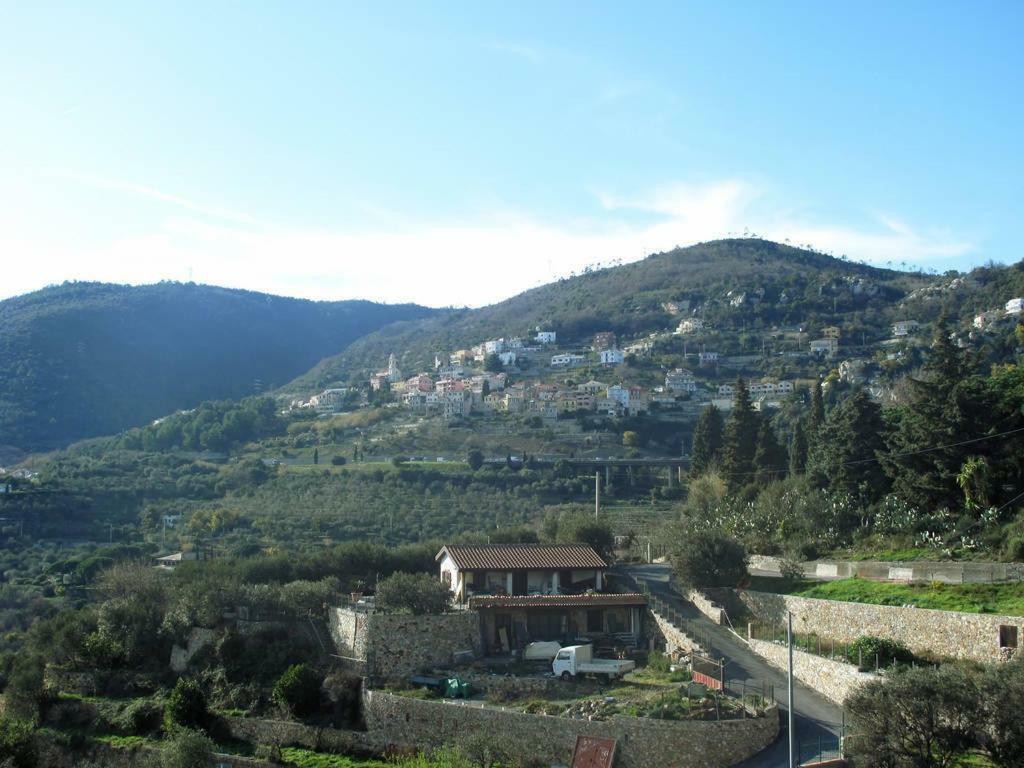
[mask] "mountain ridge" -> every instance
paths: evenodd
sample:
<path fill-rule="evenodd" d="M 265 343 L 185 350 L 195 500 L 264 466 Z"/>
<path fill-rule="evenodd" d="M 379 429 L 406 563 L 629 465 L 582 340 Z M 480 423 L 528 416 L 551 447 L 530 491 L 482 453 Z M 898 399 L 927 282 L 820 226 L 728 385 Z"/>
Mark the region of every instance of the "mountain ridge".
<path fill-rule="evenodd" d="M 76 440 L 114 433 L 209 399 L 236 398 L 283 383 L 364 334 L 396 320 L 427 317 L 436 310 L 411 304 L 387 305 L 361 300 L 322 302 L 192 283 L 164 282 L 139 286 L 94 282 L 69 282 L 0 301 L 0 444 L 31 452 L 61 447 Z"/>

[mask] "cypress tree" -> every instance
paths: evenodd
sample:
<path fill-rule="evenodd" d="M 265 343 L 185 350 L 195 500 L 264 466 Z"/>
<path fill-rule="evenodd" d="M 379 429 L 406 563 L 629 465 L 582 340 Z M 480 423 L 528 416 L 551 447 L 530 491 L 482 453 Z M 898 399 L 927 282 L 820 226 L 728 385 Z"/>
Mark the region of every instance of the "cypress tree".
<path fill-rule="evenodd" d="M 810 438 L 813 440 L 818 431 L 825 421 L 825 412 L 822 389 L 820 380 L 816 380 L 812 386 L 811 397 L 809 427 Z"/>
<path fill-rule="evenodd" d="M 693 436 L 691 452 L 691 476 L 697 476 L 707 471 L 719 460 L 723 444 L 723 431 L 724 427 L 721 412 L 714 404 L 710 404 L 701 413 L 696 424 Z"/>
<path fill-rule="evenodd" d="M 787 457 L 785 451 L 778 441 L 776 434 L 769 421 L 761 417 L 757 437 L 757 445 L 754 457 L 754 465 L 757 481 L 762 484 L 783 479 L 785 475 L 787 464 Z"/>
<path fill-rule="evenodd" d="M 789 458 L 789 471 L 791 475 L 802 475 L 806 469 L 808 453 L 808 444 L 803 419 L 796 422 L 790 445 Z"/>
<path fill-rule="evenodd" d="M 722 468 L 730 491 L 735 492 L 744 485 L 753 481 L 754 461 L 759 426 L 757 413 L 753 409 L 745 382 L 741 377 L 736 384 L 736 391 L 733 408 L 725 425 L 722 455 Z"/>

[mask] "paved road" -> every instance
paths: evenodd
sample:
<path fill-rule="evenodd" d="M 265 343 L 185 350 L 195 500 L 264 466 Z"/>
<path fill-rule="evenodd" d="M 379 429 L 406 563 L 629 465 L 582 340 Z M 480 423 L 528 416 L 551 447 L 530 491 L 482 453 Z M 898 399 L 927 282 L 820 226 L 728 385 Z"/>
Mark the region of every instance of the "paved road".
<path fill-rule="evenodd" d="M 694 619 L 710 636 L 714 655 L 724 659 L 727 685 L 731 690 L 740 690 L 746 680 L 748 688 L 759 687 L 762 680 L 774 684 L 776 698 L 782 711 L 782 729 L 779 739 L 767 749 L 738 765 L 739 768 L 786 768 L 788 763 L 788 738 L 786 734 L 788 711 L 786 674 L 754 654 L 746 643 L 725 627 L 713 623 L 674 590 L 669 582 L 670 570 L 668 566 L 656 564 L 619 566 L 617 571 L 634 580 L 646 582 L 653 594 L 668 602 L 685 617 Z M 798 740 L 803 746 L 800 751 L 805 761 L 817 752 L 818 739 L 825 748 L 834 747 L 841 728 L 843 715 L 841 708 L 800 683 L 796 683 L 794 699 L 795 728 Z"/>

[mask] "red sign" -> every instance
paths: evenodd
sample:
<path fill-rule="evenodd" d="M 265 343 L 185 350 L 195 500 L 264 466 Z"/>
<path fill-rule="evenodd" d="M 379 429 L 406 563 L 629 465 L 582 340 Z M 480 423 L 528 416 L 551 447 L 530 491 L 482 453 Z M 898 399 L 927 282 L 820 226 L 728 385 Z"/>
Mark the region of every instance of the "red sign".
<path fill-rule="evenodd" d="M 616 741 L 612 739 L 588 736 L 577 736 L 572 762 L 572 768 L 612 768 L 616 747 Z"/>

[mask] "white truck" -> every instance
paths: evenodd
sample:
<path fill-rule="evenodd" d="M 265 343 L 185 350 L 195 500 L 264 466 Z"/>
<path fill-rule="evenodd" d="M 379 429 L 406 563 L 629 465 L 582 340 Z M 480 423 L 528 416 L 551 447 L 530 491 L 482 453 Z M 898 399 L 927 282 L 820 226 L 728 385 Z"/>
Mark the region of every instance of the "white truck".
<path fill-rule="evenodd" d="M 616 679 L 635 668 L 635 662 L 631 660 L 607 659 L 593 658 L 593 645 L 583 645 L 568 646 L 559 650 L 552 663 L 552 669 L 555 676 L 567 681 L 579 676 L 588 674 L 607 677 L 610 681 Z"/>

